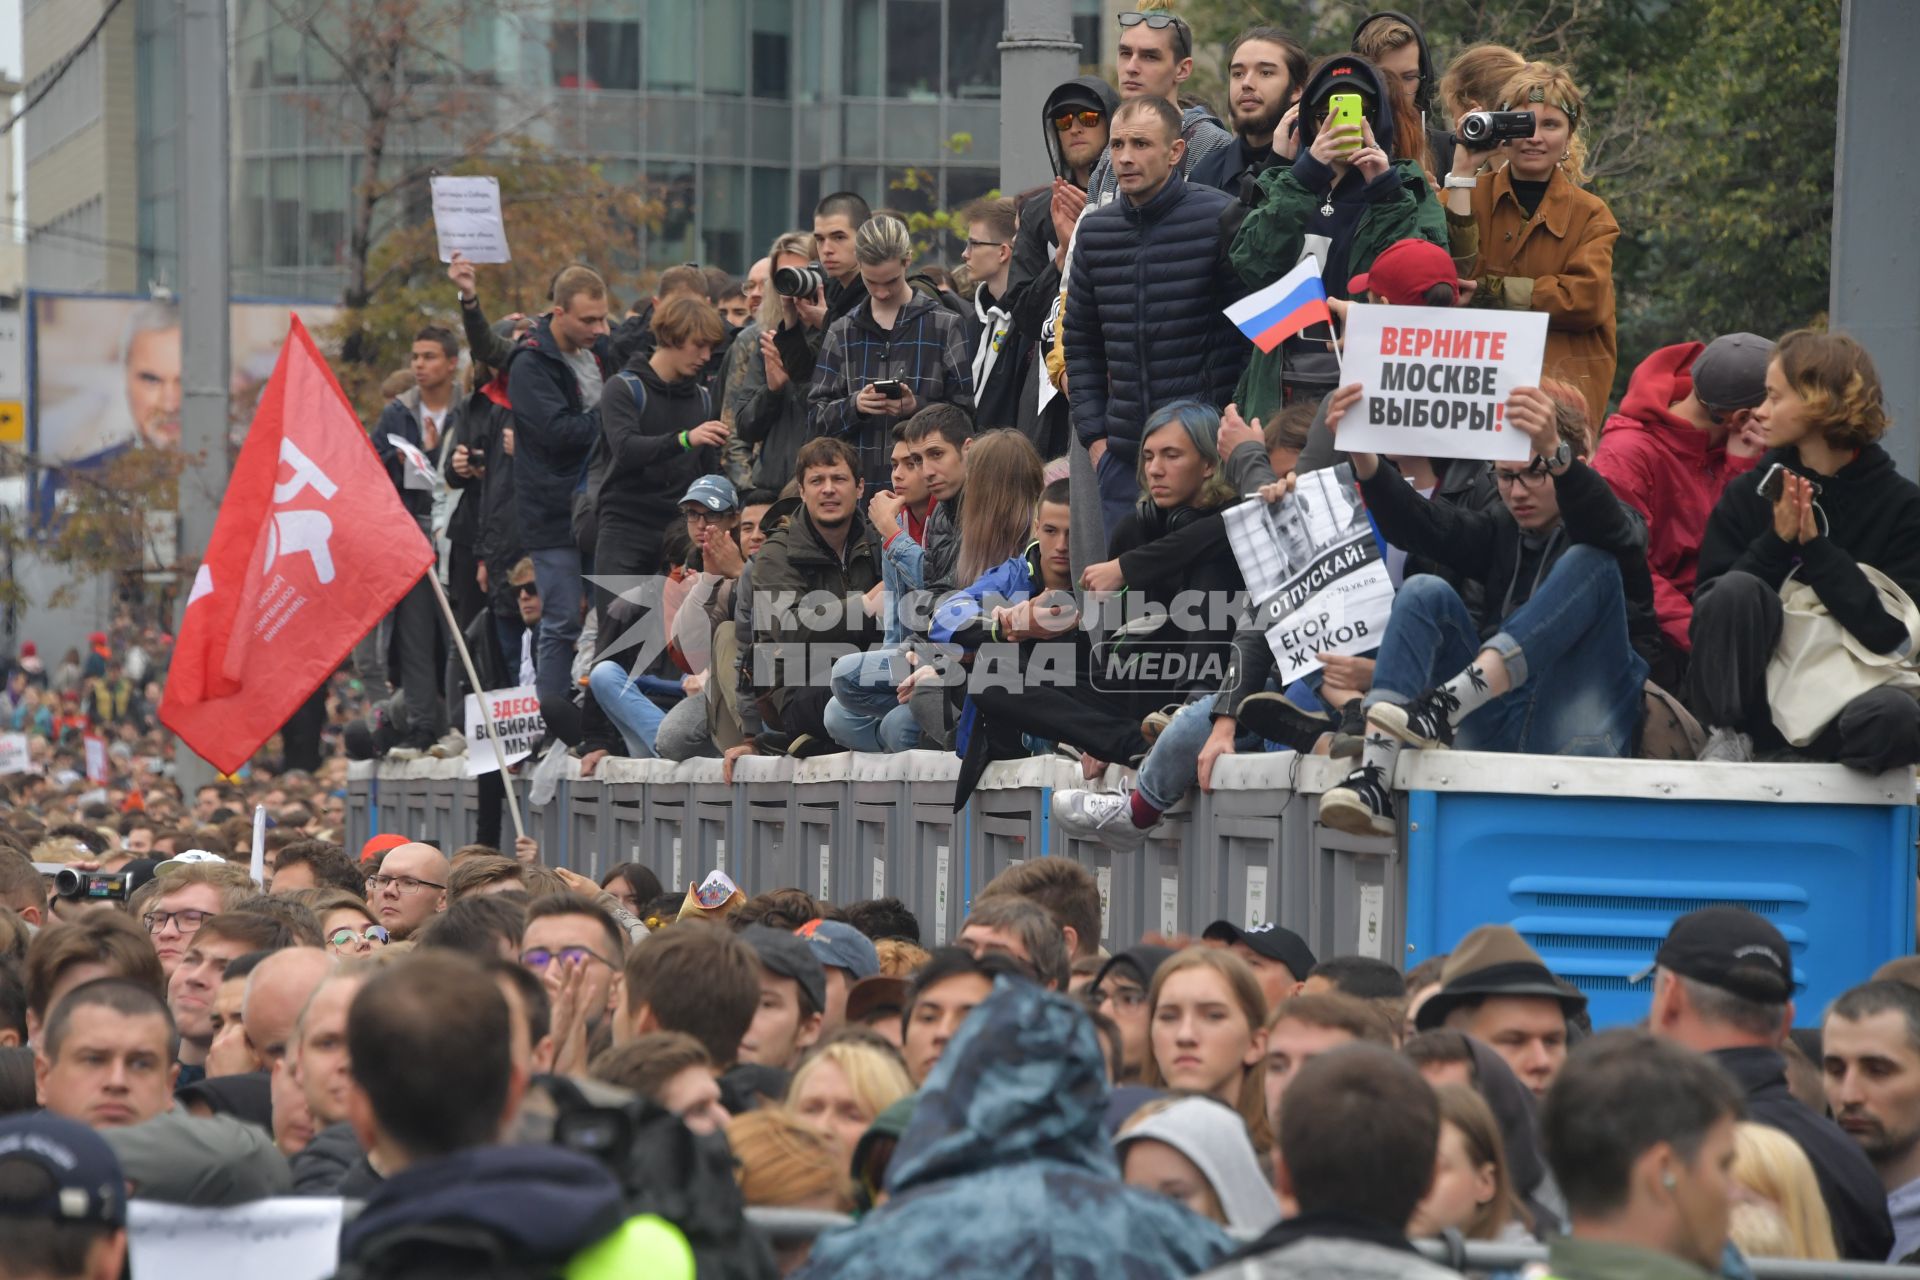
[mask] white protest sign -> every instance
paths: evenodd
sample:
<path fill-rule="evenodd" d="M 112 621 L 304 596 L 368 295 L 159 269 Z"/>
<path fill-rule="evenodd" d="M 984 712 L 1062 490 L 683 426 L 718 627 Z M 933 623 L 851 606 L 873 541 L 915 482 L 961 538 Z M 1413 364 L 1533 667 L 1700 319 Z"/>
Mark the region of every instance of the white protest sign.
<path fill-rule="evenodd" d="M 495 727 L 499 732 L 505 755 L 505 763 L 511 765 L 527 757 L 546 732 L 537 692 L 533 686 L 520 686 L 487 692 Z M 477 695 L 469 694 L 465 700 L 465 730 L 469 745 L 466 760 L 466 775 L 472 777 L 499 770 L 503 765 L 487 736 L 487 730 Z"/>
<path fill-rule="evenodd" d="M 1263 629 L 1278 663 L 1276 675 L 1282 687 L 1321 667 L 1318 653 L 1365 654 L 1379 646 L 1394 601 L 1393 586 L 1349 465 L 1299 474 L 1293 494 L 1271 507 L 1255 498 L 1228 508 L 1224 515 L 1229 541 L 1255 607 L 1255 624 Z"/>
<path fill-rule="evenodd" d="M 1348 309 L 1343 356 L 1344 382 L 1361 384 L 1364 396 L 1340 421 L 1336 437 L 1342 451 L 1519 462 L 1531 456 L 1530 439 L 1504 421 L 1505 404 L 1513 388 L 1539 385 L 1544 357 L 1548 317 L 1542 312 L 1354 305 Z"/>
<path fill-rule="evenodd" d="M 199 1280 L 208 1275 L 272 1277 L 276 1280 L 323 1280 L 336 1271 L 344 1202 L 330 1197 L 272 1198 L 232 1208 L 196 1208 L 135 1199 L 128 1203 L 131 1272 L 143 1280 Z"/>
<path fill-rule="evenodd" d="M 405 459 L 402 478 L 404 489 L 420 491 L 435 491 L 438 486 L 437 473 L 422 451 L 399 435 L 388 433 L 387 440 Z"/>
<path fill-rule="evenodd" d="M 86 774 L 87 781 L 104 784 L 110 780 L 110 773 L 107 744 L 103 737 L 87 733 L 83 738 Z"/>
<path fill-rule="evenodd" d="M 23 733 L 0 733 L 0 775 L 23 773 L 31 771 L 30 749 L 28 736 Z"/>
<path fill-rule="evenodd" d="M 498 180 L 492 177 L 437 177 L 431 179 L 432 206 L 441 262 L 450 262 L 456 250 L 473 263 L 504 263 L 511 260 L 505 233 Z"/>

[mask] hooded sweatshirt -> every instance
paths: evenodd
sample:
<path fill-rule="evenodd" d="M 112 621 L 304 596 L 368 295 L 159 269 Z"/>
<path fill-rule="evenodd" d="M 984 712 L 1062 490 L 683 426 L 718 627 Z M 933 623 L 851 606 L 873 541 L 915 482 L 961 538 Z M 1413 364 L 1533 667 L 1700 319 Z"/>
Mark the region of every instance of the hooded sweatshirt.
<path fill-rule="evenodd" d="M 1139 1140 L 1159 1141 L 1186 1157 L 1205 1176 L 1227 1219 L 1226 1227 L 1238 1237 L 1258 1236 L 1278 1222 L 1282 1214 L 1270 1181 L 1261 1170 L 1243 1120 L 1236 1112 L 1210 1097 L 1185 1097 L 1151 1116 L 1117 1138 L 1115 1144 L 1124 1165 L 1126 1149 Z"/>
<path fill-rule="evenodd" d="M 1673 345 L 1656 350 L 1636 368 L 1618 410 L 1609 420 L 1591 463 L 1620 497 L 1647 519 L 1649 536 L 1648 564 L 1652 575 L 1657 616 L 1663 636 L 1683 653 L 1691 650 L 1689 634 L 1698 560 L 1709 517 L 1730 479 L 1752 468 L 1757 459 L 1729 456 L 1723 439 L 1716 442 L 1671 409 L 1692 393 L 1690 368 L 1705 346 L 1698 342 Z"/>
<path fill-rule="evenodd" d="M 1263 288 L 1281 278 L 1309 254 L 1318 259 L 1328 297 L 1347 299 L 1351 277 L 1369 270 L 1375 258 L 1397 240 L 1415 238 L 1446 246 L 1446 217 L 1417 162 L 1397 160 L 1371 182 L 1351 166 L 1337 181 L 1333 170 L 1310 153 L 1319 129 L 1314 108 L 1336 92 L 1359 92 L 1377 145 L 1391 156 L 1395 128 L 1384 82 L 1372 64 L 1351 55 L 1338 55 L 1325 61 L 1310 81 L 1301 103 L 1299 153 L 1291 166 L 1270 166 L 1259 177 L 1255 206 L 1240 224 L 1231 244 L 1231 264 L 1249 289 Z M 1283 385 L 1331 389 L 1338 378 L 1338 366 L 1325 342 L 1296 337 L 1271 353 L 1254 353 L 1235 395 L 1243 413 L 1264 416 L 1284 407 Z"/>
<path fill-rule="evenodd" d="M 1064 997 L 1003 977 L 946 1048 L 924 1087 L 884 1179 L 888 1202 L 851 1227 L 817 1239 L 808 1264 L 795 1275 L 813 1280 L 876 1280 L 905 1276 L 994 1276 L 1009 1280 L 1094 1275 L 1125 1280 L 1194 1275 L 1225 1256 L 1231 1244 L 1223 1231 L 1166 1198 L 1125 1185 L 1101 1124 L 1109 1089 L 1097 1036 L 1085 1014 Z"/>
<path fill-rule="evenodd" d="M 1054 258 L 1059 247 L 1051 213 L 1051 201 L 1044 192 L 1022 204 L 1007 292 L 1000 302 L 1023 333 L 1037 338 L 1059 293 L 1063 280 Z M 1064 103 L 1099 102 L 1109 119 L 1121 103 L 1117 93 L 1103 78 L 1089 76 L 1067 81 L 1056 88 L 1044 104 L 1040 125 L 1056 178 L 1075 180 L 1051 120 Z"/>
<path fill-rule="evenodd" d="M 1899 474 L 1890 456 L 1878 444 L 1868 444 L 1833 477 L 1808 473 L 1793 446 L 1769 451 L 1755 466 L 1729 483 L 1709 520 L 1699 556 L 1698 575 L 1700 586 L 1729 571 L 1748 572 L 1777 589 L 1790 572 L 1813 588 L 1836 621 L 1876 653 L 1893 653 L 1909 640 L 1903 623 L 1886 612 L 1875 589 L 1858 566 L 1869 563 L 1895 581 L 1911 598 L 1920 599 L 1920 488 Z M 1776 463 L 1821 486 L 1813 501 L 1820 536 L 1805 544 L 1784 542 L 1773 531 L 1771 503 L 1758 494 L 1759 483 Z"/>

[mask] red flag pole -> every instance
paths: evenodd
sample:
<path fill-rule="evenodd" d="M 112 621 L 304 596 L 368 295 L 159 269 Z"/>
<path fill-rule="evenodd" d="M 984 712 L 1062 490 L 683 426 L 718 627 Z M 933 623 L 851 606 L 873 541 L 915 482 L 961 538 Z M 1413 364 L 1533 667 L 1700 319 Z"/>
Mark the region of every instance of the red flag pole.
<path fill-rule="evenodd" d="M 514 779 L 509 775 L 500 736 L 497 731 L 490 702 L 479 678 L 461 629 L 451 608 L 450 602 L 434 568 L 430 567 L 425 575 L 432 588 L 479 704 L 488 737 L 500 766 L 505 794 L 517 838 L 524 837 L 526 833 L 514 788 Z"/>

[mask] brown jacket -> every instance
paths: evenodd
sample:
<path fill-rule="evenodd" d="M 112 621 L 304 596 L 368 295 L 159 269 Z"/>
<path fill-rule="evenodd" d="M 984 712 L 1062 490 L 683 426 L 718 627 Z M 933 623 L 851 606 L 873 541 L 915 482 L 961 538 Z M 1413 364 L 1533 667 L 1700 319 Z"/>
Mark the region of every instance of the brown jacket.
<path fill-rule="evenodd" d="M 1473 304 L 1547 312 L 1550 321 L 1542 376 L 1560 379 L 1581 391 L 1589 403 L 1590 429 L 1596 432 L 1603 421 L 1617 364 L 1615 303 L 1611 260 L 1620 229 L 1604 200 L 1572 183 L 1557 168 L 1534 217 L 1527 218 L 1514 193 L 1507 167 L 1481 175 L 1472 197 L 1473 216 L 1480 229 L 1478 260 L 1467 274 L 1480 281 Z"/>

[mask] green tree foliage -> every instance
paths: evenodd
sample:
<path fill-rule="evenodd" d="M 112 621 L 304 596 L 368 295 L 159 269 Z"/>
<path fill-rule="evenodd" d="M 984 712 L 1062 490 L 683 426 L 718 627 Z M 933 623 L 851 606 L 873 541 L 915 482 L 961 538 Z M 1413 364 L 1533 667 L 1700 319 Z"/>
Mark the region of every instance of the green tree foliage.
<path fill-rule="evenodd" d="M 1745 329 L 1773 337 L 1796 326 L 1823 323 L 1827 305 L 1841 0 L 1778 4 L 1770 0 L 1433 0 L 1409 8 L 1421 19 L 1441 70 L 1452 53 L 1486 40 L 1570 66 L 1587 99 L 1587 134 L 1594 191 L 1609 202 L 1623 230 L 1614 258 L 1620 360 L 1616 395 L 1640 360 L 1658 346 Z M 1250 25 L 1273 24 L 1295 33 L 1316 57 L 1343 50 L 1372 6 L 1339 0 L 1180 0 L 1176 7 L 1196 31 L 1196 73 L 1188 88 L 1225 114 L 1225 52 L 1234 35 Z"/>

